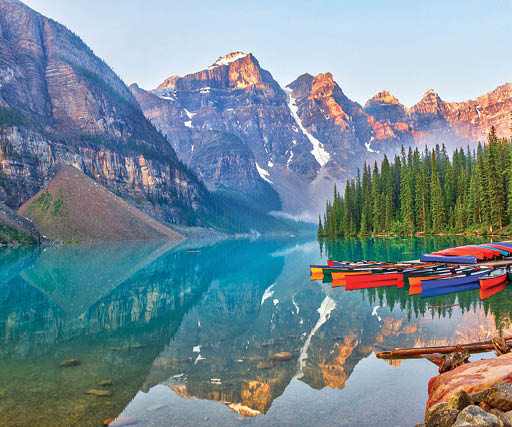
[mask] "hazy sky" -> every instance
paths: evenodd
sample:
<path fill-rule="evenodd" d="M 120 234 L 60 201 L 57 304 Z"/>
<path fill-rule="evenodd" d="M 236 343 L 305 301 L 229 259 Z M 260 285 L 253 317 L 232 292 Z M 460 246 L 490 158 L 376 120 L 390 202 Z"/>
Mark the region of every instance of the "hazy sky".
<path fill-rule="evenodd" d="M 212 64 L 218 56 L 237 50 L 253 53 L 265 69 L 269 70 L 280 84 L 286 85 L 305 72 L 313 74 L 329 71 L 348 96 L 362 104 L 381 89 L 387 89 L 408 106 L 416 103 L 427 89 L 434 88 L 443 99 L 459 101 L 474 98 L 512 79 L 511 30 L 512 0 L 479 1 L 473 0 L 418 1 L 414 0 L 293 1 L 265 0 L 248 1 L 87 0 L 25 0 L 28 5 L 63 24 L 76 33 L 129 84 L 135 82 L 147 89 L 153 88 L 171 74 L 181 75 L 203 69 Z"/>

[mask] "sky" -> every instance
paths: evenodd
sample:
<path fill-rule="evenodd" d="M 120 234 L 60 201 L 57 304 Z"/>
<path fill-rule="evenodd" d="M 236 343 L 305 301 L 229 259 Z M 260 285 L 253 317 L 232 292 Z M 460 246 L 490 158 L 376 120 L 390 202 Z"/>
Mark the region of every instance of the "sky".
<path fill-rule="evenodd" d="M 169 76 L 187 74 L 207 68 L 220 56 L 235 51 L 252 52 L 263 68 L 267 69 L 283 87 L 305 72 L 316 74 L 330 71 L 347 96 L 363 105 L 369 98 L 385 88 L 407 106 L 415 104 L 428 89 L 434 88 L 445 101 L 459 101 L 473 99 L 512 79 L 512 67 L 510 19 L 512 15 L 512 1 L 442 0 L 419 1 L 413 0 L 377 0 L 281 1 L 277 0 L 239 1 L 217 0 L 213 1 L 185 0 L 25 0 L 26 4 L 43 14 L 60 22 L 77 34 L 129 84 L 136 83 L 146 89 L 154 88 Z"/>

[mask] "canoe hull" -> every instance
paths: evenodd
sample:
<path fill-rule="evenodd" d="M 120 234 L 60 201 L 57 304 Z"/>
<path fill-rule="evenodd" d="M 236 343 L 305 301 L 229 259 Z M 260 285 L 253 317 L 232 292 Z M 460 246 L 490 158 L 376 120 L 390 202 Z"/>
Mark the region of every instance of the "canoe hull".
<path fill-rule="evenodd" d="M 478 261 L 476 257 L 471 255 L 459 256 L 434 255 L 431 254 L 422 254 L 419 261 L 426 262 L 439 262 L 446 263 L 469 264 L 474 264 Z"/>

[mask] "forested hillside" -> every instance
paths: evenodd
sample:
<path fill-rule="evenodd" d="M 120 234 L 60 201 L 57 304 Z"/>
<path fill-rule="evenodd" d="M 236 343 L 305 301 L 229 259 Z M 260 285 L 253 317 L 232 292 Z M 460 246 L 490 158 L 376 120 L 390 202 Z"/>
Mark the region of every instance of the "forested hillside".
<path fill-rule="evenodd" d="M 506 138 L 498 138 L 492 126 L 486 145 L 479 144 L 476 149 L 456 149 L 450 158 L 444 145 L 431 150 L 404 150 L 390 162 L 386 156 L 380 167 L 375 163 L 373 168 L 365 164 L 363 170 L 355 180 L 348 181 L 343 196 L 335 188 L 333 202 L 327 202 L 324 218 L 319 218 L 318 237 L 337 237 L 363 235 L 398 234 L 460 233 L 465 232 L 487 234 L 509 234 L 512 229 L 512 141 Z"/>

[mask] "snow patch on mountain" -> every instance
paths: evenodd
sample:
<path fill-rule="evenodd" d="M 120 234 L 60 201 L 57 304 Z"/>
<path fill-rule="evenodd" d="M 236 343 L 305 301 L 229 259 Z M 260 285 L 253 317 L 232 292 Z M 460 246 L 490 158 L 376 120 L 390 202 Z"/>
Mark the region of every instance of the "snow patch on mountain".
<path fill-rule="evenodd" d="M 219 66 L 228 65 L 233 62 L 234 62 L 247 56 L 249 54 L 246 54 L 242 52 L 235 52 L 222 57 L 219 57 L 215 63 L 211 66 L 210 65 L 209 69 L 212 69 Z"/>
<path fill-rule="evenodd" d="M 378 153 L 380 152 L 371 148 L 371 143 L 374 139 L 373 135 L 367 143 L 365 143 L 365 146 L 368 152 L 374 153 Z"/>
<path fill-rule="evenodd" d="M 284 90 L 288 96 L 288 104 L 291 114 L 298 126 L 310 141 L 314 149 L 311 152 L 320 166 L 324 166 L 330 159 L 330 154 L 324 149 L 324 145 L 316 138 L 305 129 L 300 118 L 297 113 L 298 109 L 295 98 L 293 98 L 292 93 L 292 89 L 288 88 L 284 88 Z"/>
<path fill-rule="evenodd" d="M 270 175 L 268 171 L 262 168 L 257 164 L 259 163 L 255 163 L 256 165 L 257 170 L 261 178 L 271 184 L 273 184 L 273 182 L 268 178 Z"/>

